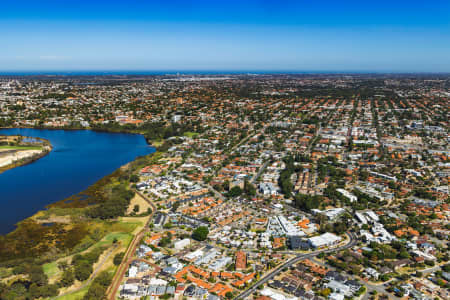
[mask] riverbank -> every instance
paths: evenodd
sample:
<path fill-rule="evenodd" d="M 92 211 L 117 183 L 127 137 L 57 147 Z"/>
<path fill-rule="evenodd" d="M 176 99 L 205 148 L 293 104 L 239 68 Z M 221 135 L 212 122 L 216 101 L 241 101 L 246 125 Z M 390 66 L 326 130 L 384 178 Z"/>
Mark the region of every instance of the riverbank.
<path fill-rule="evenodd" d="M 87 130 L 97 132 L 113 133 L 124 134 L 122 133 L 131 134 L 136 134 L 145 135 L 145 131 L 141 130 L 138 128 L 132 128 L 132 129 L 124 127 L 112 128 L 102 127 L 98 127 L 66 126 L 51 127 L 49 126 L 35 126 L 5 127 L 0 126 L 0 129 L 25 129 L 48 130 L 59 130 L 70 131 Z"/>
<path fill-rule="evenodd" d="M 14 230 L 16 224 L 44 208 L 48 205 L 60 201 L 87 189 L 96 182 L 126 164 L 133 161 L 137 158 L 155 152 L 154 148 L 149 145 L 142 135 L 130 134 L 112 134 L 87 130 L 68 131 L 64 130 L 18 129 L 2 129 L 0 134 L 9 136 L 16 135 L 39 137 L 49 140 L 53 146 L 51 154 L 21 168 L 15 168 L 4 173 L 0 174 L 0 188 L 1 192 L 0 211 L 0 234 L 6 234 Z"/>
<path fill-rule="evenodd" d="M 0 127 L 0 129 L 25 129 L 50 130 L 79 131 L 77 130 L 109 133 L 124 134 L 131 134 L 142 135 L 146 141 L 148 145 L 152 146 L 156 148 L 163 146 L 168 137 L 181 136 L 195 134 L 189 126 L 168 125 L 165 122 L 146 124 L 139 126 L 128 124 L 122 125 L 116 124 L 109 126 L 105 126 L 101 125 L 85 127 L 81 126 L 61 126 L 57 127 L 43 126 L 31 126 L 9 127 Z"/>
<path fill-rule="evenodd" d="M 0 145 L 0 174 L 11 169 L 29 164 L 34 162 L 50 153 L 53 147 L 48 140 L 38 138 L 17 136 L 0 136 L 0 140 L 4 145 Z M 34 142 L 18 142 L 19 140 L 23 141 L 28 139 Z"/>
<path fill-rule="evenodd" d="M 123 199 L 129 197 L 129 192 L 133 191 L 130 179 L 131 175 L 136 173 L 144 166 L 152 163 L 154 159 L 154 152 L 137 157 L 73 196 L 47 205 L 45 209 L 39 211 L 19 223 L 16 229 L 0 238 L 0 274 L 4 274 L 0 279 L 8 285 L 18 277 L 31 278 L 29 266 L 33 266 L 33 270 L 42 270 L 47 282 L 46 286 L 51 287 L 52 293 L 46 294 L 49 298 L 73 299 L 73 297 L 82 297 L 87 291 L 93 280 L 105 272 L 113 276 L 118 269 L 113 260 L 115 256 L 126 251 L 137 234 L 147 227 L 155 208 L 150 209 L 147 216 L 143 216 L 130 214 L 130 206 L 137 203 L 135 197 L 131 197 L 128 206 L 123 208 L 123 212 L 108 211 L 104 210 L 121 204 Z M 58 267 L 64 263 L 75 276 L 74 281 L 66 283 L 66 271 Z M 83 265 L 80 261 L 85 261 L 89 266 L 87 276 L 81 276 L 79 270 Z M 68 153 L 62 150 L 60 143 L 55 143 L 56 147 L 55 153 Z M 17 274 L 13 273 L 13 269 L 20 269 Z M 75 256 L 82 259 L 74 260 Z"/>

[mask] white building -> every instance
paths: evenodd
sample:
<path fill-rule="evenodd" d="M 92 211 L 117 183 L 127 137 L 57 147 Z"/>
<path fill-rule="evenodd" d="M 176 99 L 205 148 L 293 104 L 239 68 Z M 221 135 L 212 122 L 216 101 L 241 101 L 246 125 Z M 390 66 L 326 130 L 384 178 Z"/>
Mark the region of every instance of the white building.
<path fill-rule="evenodd" d="M 138 268 L 135 266 L 131 266 L 128 271 L 128 277 L 133 278 L 137 276 Z"/>
<path fill-rule="evenodd" d="M 325 233 L 321 235 L 309 238 L 308 240 L 310 244 L 313 248 L 317 248 L 328 247 L 336 244 L 340 242 L 342 238 L 331 233 Z"/>
<path fill-rule="evenodd" d="M 374 269 L 370 267 L 367 267 L 364 272 L 367 275 L 376 279 L 378 279 L 378 278 L 380 274 Z"/>
<path fill-rule="evenodd" d="M 372 211 L 367 211 L 365 214 L 372 220 L 375 222 L 378 222 L 379 221 L 379 217 Z"/>
<path fill-rule="evenodd" d="M 351 296 L 352 294 L 350 287 L 343 283 L 335 280 L 332 280 L 324 285 L 328 288 L 329 288 L 336 293 L 345 295 L 346 296 Z"/>
<path fill-rule="evenodd" d="M 186 239 L 180 240 L 174 243 L 174 248 L 178 250 L 181 250 L 190 245 L 190 241 L 187 237 Z"/>
<path fill-rule="evenodd" d="M 181 121 L 182 117 L 181 115 L 175 115 L 173 116 L 172 117 L 172 122 L 176 123 Z"/>
<path fill-rule="evenodd" d="M 274 183 L 268 182 L 263 182 L 259 184 L 259 192 L 266 196 L 275 195 L 277 194 L 277 190 L 273 184 Z"/>
<path fill-rule="evenodd" d="M 345 295 L 340 293 L 332 293 L 329 295 L 329 299 L 332 300 L 343 300 L 345 299 Z"/>
<path fill-rule="evenodd" d="M 313 209 L 310 211 L 314 214 L 322 214 L 328 217 L 328 219 L 332 220 L 335 219 L 342 214 L 345 213 L 345 209 L 343 208 L 331 208 L 333 209 L 324 210 L 324 211 L 317 209 Z"/>
<path fill-rule="evenodd" d="M 265 288 L 265 289 L 261 291 L 261 295 L 269 297 L 274 300 L 296 300 L 299 298 L 293 297 L 288 297 L 269 288 Z"/>
<path fill-rule="evenodd" d="M 357 197 L 355 195 L 344 189 L 339 188 L 336 190 L 351 201 L 349 202 L 353 202 L 352 203 L 357 201 Z"/>
<path fill-rule="evenodd" d="M 362 213 L 356 212 L 355 215 L 358 220 L 363 224 L 367 224 L 367 220 Z"/>
<path fill-rule="evenodd" d="M 196 251 L 189 253 L 184 257 L 188 260 L 193 260 L 198 258 L 204 255 L 204 251 L 200 250 L 202 249 L 197 249 Z"/>

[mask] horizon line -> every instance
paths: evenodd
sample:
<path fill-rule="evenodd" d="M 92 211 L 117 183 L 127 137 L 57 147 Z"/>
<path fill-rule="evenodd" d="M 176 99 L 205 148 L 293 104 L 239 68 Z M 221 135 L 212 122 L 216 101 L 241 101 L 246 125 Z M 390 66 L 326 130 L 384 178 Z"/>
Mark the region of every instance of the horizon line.
<path fill-rule="evenodd" d="M 367 70 L 283 70 L 281 69 L 265 70 L 204 70 L 200 69 L 196 70 L 190 70 L 186 69 L 182 70 L 176 70 L 172 69 L 164 70 L 165 69 L 156 70 L 158 69 L 138 70 L 114 69 L 110 70 L 72 70 L 68 69 L 66 70 L 0 70 L 0 76 L 17 75 L 25 76 L 36 75 L 70 75 L 74 74 L 79 75 L 180 75 L 217 75 L 221 74 L 240 75 L 254 75 L 262 74 L 271 75 L 269 74 L 278 75 L 285 74 L 294 75 L 299 74 L 303 75 L 312 74 L 394 74 L 398 75 L 403 74 L 430 74 L 443 75 L 450 74 L 450 71 L 412 71 L 390 70 L 383 71 Z"/>

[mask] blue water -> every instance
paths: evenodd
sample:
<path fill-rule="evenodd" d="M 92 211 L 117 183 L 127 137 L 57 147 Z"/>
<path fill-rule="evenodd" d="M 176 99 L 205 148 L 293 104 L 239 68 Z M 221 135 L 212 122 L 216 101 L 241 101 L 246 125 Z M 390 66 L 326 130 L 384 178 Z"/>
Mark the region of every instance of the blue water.
<path fill-rule="evenodd" d="M 86 130 L 69 131 L 59 130 L 20 129 L 0 129 L 0 134 L 39 137 L 49 140 L 53 146 L 53 150 L 46 156 L 30 164 L 9 170 L 0 175 L 0 234 L 4 234 L 13 230 L 16 223 L 32 215 L 49 204 L 68 197 L 81 191 L 118 168 L 140 156 L 155 152 L 155 148 L 148 146 L 142 135 L 97 132 Z"/>

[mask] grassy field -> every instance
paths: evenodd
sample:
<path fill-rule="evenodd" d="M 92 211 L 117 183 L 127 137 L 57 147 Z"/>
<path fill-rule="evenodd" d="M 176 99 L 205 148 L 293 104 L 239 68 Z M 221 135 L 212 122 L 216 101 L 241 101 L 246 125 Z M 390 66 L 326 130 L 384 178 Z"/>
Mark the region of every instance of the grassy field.
<path fill-rule="evenodd" d="M 131 218 L 127 218 L 126 220 L 122 220 L 114 224 L 108 226 L 108 230 L 114 231 L 108 233 L 99 241 L 87 249 L 81 252 L 82 254 L 91 251 L 96 248 L 103 247 L 109 247 L 113 245 L 113 241 L 116 240 L 119 246 L 115 249 L 105 262 L 100 267 L 99 263 L 103 261 L 103 256 L 107 254 L 109 250 L 105 250 L 99 259 L 99 261 L 94 265 L 94 269 L 99 268 L 98 273 L 102 271 L 107 270 L 114 273 L 117 267 L 113 263 L 113 259 L 115 254 L 126 251 L 133 238 L 135 231 L 142 228 L 143 224 L 142 222 L 134 220 Z M 43 265 L 44 272 L 49 278 L 50 283 L 57 282 L 62 273 L 58 267 L 58 262 L 65 261 L 69 263 L 72 256 L 68 256 L 53 262 L 49 263 Z M 57 297 L 56 299 L 71 300 L 75 300 L 82 299 L 90 286 L 83 287 L 80 291 L 75 289 L 81 285 L 79 281 L 73 286 L 64 290 L 70 293 L 61 297 Z M 73 293 L 69 291 L 74 290 Z"/>
<path fill-rule="evenodd" d="M 115 239 L 119 243 L 119 247 L 116 248 L 105 262 L 100 267 L 99 263 L 103 262 L 103 258 L 108 252 L 108 250 L 103 253 L 99 258 L 99 261 L 94 265 L 94 269 L 98 268 L 98 274 L 105 270 L 112 273 L 116 271 L 117 267 L 113 263 L 113 259 L 115 254 L 126 251 L 134 235 L 130 233 L 126 232 L 111 232 L 106 235 L 102 240 L 95 244 L 86 251 L 90 251 L 95 248 L 112 245 Z M 86 292 L 88 291 L 90 284 L 87 286 L 82 288 L 82 289 L 70 292 L 66 295 L 55 298 L 61 300 L 77 300 L 82 299 Z M 126 225 L 124 226 L 133 231 L 138 228 L 135 223 L 121 222 L 120 226 L 121 225 Z M 43 269 L 49 271 L 47 272 L 52 272 L 53 268 L 52 263 Z M 77 288 L 74 286 L 68 290 L 75 288 Z"/>
<path fill-rule="evenodd" d="M 109 233 L 107 236 L 94 246 L 95 247 L 99 247 L 109 245 L 116 239 L 119 242 L 124 246 L 127 247 L 128 245 L 131 241 L 133 237 L 133 235 L 129 233 L 123 233 L 117 232 L 119 233 Z"/>
<path fill-rule="evenodd" d="M 84 296 L 88 290 L 91 284 L 90 284 L 75 292 L 62 296 L 55 298 L 58 300 L 81 300 Z M 116 267 L 109 267 L 104 270 L 108 272 L 109 273 L 114 273 Z"/>
<path fill-rule="evenodd" d="M 12 268 L 6 268 L 2 267 L 1 269 L 0 267 L 0 278 L 6 278 L 12 275 Z"/>
<path fill-rule="evenodd" d="M 164 140 L 151 140 L 150 143 L 151 146 L 155 147 L 159 147 L 163 144 Z"/>
<path fill-rule="evenodd" d="M 193 132 L 185 132 L 184 134 L 186 137 L 193 138 L 199 135 L 197 134 L 199 133 Z"/>
<path fill-rule="evenodd" d="M 139 214 L 147 211 L 148 208 L 151 208 L 147 201 L 144 200 L 139 194 L 135 194 L 135 195 L 131 200 L 130 204 L 127 211 L 127 215 L 131 214 L 133 211 L 135 205 L 139 205 L 139 211 L 136 213 Z"/>
<path fill-rule="evenodd" d="M 132 239 L 136 230 L 141 230 L 144 223 L 140 218 L 132 218 L 130 217 L 115 223 L 106 223 L 100 222 L 96 224 L 91 224 L 92 227 L 95 227 L 108 232 L 101 240 L 93 244 L 89 247 L 78 253 L 82 254 L 91 251 L 96 248 L 103 247 L 110 247 L 115 239 L 120 245 L 117 250 L 125 251 Z M 62 257 L 52 262 L 43 265 L 44 272 L 48 277 L 51 282 L 55 282 L 58 280 L 62 273 L 58 266 L 58 262 L 65 261 L 69 263 L 73 255 Z"/>
<path fill-rule="evenodd" d="M 58 269 L 57 261 L 55 261 L 53 262 L 44 264 L 43 267 L 44 273 L 50 278 L 57 276 L 60 272 L 59 267 Z"/>
<path fill-rule="evenodd" d="M 8 150 L 40 150 L 43 148 L 39 146 L 9 146 L 3 145 L 5 146 L 0 146 L 0 151 L 1 149 Z"/>
<path fill-rule="evenodd" d="M 67 294 L 67 295 L 56 298 L 56 299 L 61 300 L 78 300 L 82 299 L 84 295 L 85 295 L 88 290 L 90 285 L 87 286 L 81 289 L 80 290 L 73 293 Z"/>

